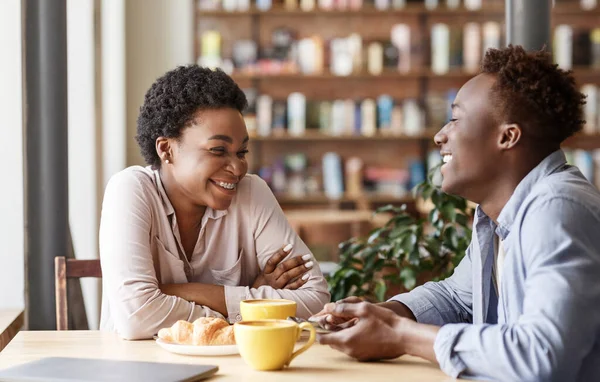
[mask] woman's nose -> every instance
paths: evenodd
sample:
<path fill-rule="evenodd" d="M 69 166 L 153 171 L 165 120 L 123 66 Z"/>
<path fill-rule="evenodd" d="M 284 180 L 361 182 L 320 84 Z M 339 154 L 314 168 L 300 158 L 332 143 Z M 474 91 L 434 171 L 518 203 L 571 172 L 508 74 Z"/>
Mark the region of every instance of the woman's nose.
<path fill-rule="evenodd" d="M 236 157 L 232 158 L 229 165 L 230 167 L 230 171 L 236 176 L 242 176 L 246 170 L 246 166 L 245 161 L 241 159 L 236 156 Z"/>

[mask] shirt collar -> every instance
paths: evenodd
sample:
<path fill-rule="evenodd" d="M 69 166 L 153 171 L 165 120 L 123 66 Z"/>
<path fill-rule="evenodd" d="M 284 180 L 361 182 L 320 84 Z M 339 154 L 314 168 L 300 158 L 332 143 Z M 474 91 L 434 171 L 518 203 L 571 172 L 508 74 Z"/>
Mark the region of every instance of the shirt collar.
<path fill-rule="evenodd" d="M 159 194 L 161 198 L 164 207 L 167 213 L 167 217 L 173 215 L 175 211 L 167 195 L 162 182 L 158 169 L 150 169 L 153 173 Z M 207 206 L 206 209 L 203 220 L 208 218 L 215 220 L 227 215 L 227 210 L 215 210 Z"/>
<path fill-rule="evenodd" d="M 562 150 L 557 150 L 548 156 L 543 160 L 532 170 L 526 175 L 516 188 L 506 205 L 502 209 L 498 218 L 498 226 L 496 231 L 502 241 L 508 234 L 516 216 L 522 204 L 531 192 L 534 187 L 539 181 L 560 169 L 566 164 L 566 158 Z"/>

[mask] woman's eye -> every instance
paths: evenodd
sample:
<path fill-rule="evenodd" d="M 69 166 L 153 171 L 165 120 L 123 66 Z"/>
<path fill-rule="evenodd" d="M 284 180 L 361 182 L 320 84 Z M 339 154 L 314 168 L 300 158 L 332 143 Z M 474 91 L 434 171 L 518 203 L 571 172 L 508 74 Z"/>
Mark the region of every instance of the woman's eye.
<path fill-rule="evenodd" d="M 226 150 L 225 149 L 221 147 L 216 147 L 218 148 L 211 148 L 209 151 L 213 154 L 221 156 L 225 154 Z"/>
<path fill-rule="evenodd" d="M 243 150 L 237 153 L 237 154 L 239 158 L 245 158 L 246 154 L 248 154 L 249 150 Z"/>
<path fill-rule="evenodd" d="M 452 118 L 451 120 L 450 118 L 450 122 L 455 122 L 458 120 L 456 118 Z"/>

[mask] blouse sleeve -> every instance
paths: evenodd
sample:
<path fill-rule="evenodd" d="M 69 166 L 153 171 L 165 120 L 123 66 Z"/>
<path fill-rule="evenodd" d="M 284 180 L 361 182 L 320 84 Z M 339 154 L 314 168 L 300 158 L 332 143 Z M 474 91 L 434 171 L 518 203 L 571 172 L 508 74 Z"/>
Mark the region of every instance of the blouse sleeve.
<path fill-rule="evenodd" d="M 197 305 L 178 297 L 163 294 L 159 288 L 151 251 L 150 238 L 152 211 L 142 183 L 132 172 L 125 171 L 113 176 L 107 186 L 103 202 L 99 236 L 100 254 L 103 277 L 103 291 L 106 295 L 114 328 L 120 336 L 126 339 L 140 339 L 151 338 L 161 328 L 171 326 L 178 320 L 192 321 L 199 317 L 206 316 L 223 316 L 207 307 Z"/>
<path fill-rule="evenodd" d="M 293 249 L 286 259 L 311 253 L 306 245 L 292 229 L 275 197 L 265 182 L 257 176 L 251 176 L 251 209 L 256 253 L 261 271 L 265 268 L 267 260 L 286 244 L 293 244 Z M 229 317 L 230 321 L 238 321 L 242 318 L 239 313 L 239 302 L 245 299 L 275 299 L 279 298 L 292 300 L 297 303 L 297 316 L 307 318 L 321 310 L 330 300 L 327 283 L 320 269 L 317 260 L 309 272 L 309 280 L 297 290 L 275 289 L 269 286 L 262 286 L 258 288 L 252 288 L 245 286 L 225 286 L 225 294 Z"/>

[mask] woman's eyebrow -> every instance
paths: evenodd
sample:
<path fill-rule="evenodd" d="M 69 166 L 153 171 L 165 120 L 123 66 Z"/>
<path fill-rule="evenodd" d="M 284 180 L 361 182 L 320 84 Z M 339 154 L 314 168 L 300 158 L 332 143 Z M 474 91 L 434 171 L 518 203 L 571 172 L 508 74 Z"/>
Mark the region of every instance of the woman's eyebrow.
<path fill-rule="evenodd" d="M 233 139 L 231 137 L 224 135 L 214 135 L 207 139 L 210 140 L 221 140 L 230 143 L 230 144 L 233 143 Z"/>
<path fill-rule="evenodd" d="M 233 143 L 233 139 L 229 136 L 225 135 L 214 135 L 207 139 L 210 140 L 221 140 L 231 144 Z M 248 142 L 249 140 L 249 136 L 246 136 L 242 143 L 243 144 Z"/>

